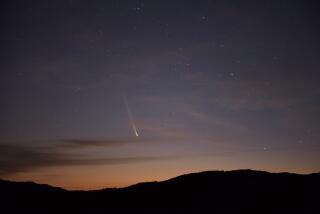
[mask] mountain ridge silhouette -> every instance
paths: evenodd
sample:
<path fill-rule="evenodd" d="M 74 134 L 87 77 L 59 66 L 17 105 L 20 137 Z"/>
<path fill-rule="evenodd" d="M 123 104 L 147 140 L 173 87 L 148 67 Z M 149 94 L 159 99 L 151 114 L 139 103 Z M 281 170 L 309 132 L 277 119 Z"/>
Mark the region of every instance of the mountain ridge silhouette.
<path fill-rule="evenodd" d="M 306 175 L 291 173 L 273 173 L 262 171 L 250 170 L 217 171 L 208 171 L 181 175 L 164 181 L 139 183 L 123 188 L 107 188 L 98 190 L 82 191 L 71 191 L 58 187 L 54 187 L 44 184 L 37 184 L 33 182 L 16 182 L 0 180 L 0 198 L 3 203 L 0 209 L 6 211 L 1 213 L 126 213 L 223 213 L 227 214 L 238 213 L 320 213 L 320 209 L 317 201 L 320 191 L 320 173 L 313 173 Z"/>

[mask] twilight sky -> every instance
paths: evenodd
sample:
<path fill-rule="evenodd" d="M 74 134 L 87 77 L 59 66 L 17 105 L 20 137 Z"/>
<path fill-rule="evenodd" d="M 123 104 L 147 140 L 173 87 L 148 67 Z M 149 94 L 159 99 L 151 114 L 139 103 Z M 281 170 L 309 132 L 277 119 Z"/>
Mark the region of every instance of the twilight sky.
<path fill-rule="evenodd" d="M 0 177 L 12 180 L 29 180 L 74 189 L 93 189 L 105 187 L 124 186 L 143 181 L 161 180 L 186 173 L 207 170 L 226 170 L 248 168 L 275 172 L 282 171 L 308 173 L 320 171 L 320 41 L 320 18 L 318 1 L 292 0 L 270 0 L 266 1 L 246 0 L 165 0 L 133 1 L 117 0 L 99 1 L 69 0 L 51 1 L 47 0 L 29 1 L 6 0 L 1 2 L 0 11 L 1 28 L 0 87 Z"/>

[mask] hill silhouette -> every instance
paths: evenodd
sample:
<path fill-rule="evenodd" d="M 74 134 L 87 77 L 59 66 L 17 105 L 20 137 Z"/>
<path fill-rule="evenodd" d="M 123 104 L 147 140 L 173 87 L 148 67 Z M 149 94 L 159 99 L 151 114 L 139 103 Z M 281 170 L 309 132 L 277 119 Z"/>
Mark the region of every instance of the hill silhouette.
<path fill-rule="evenodd" d="M 90 191 L 68 191 L 61 188 L 27 182 L 15 182 L 0 180 L 1 213 L 107 213 L 222 213 L 226 214 L 241 213 L 291 213 L 320 214 L 319 200 L 320 186 L 320 173 L 304 175 L 285 173 L 270 173 L 261 171 L 245 170 L 235 170 L 233 171 L 210 171 L 179 176 L 162 182 L 155 182 L 141 183 L 124 188 L 114 188 Z"/>

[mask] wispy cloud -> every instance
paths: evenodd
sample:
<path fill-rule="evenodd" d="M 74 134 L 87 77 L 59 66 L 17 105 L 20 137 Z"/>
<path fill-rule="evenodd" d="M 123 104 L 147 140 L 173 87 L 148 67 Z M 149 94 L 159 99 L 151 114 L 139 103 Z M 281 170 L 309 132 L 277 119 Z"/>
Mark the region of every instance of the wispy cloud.
<path fill-rule="evenodd" d="M 221 105 L 234 109 L 246 109 L 250 110 L 267 109 L 281 109 L 296 105 L 303 103 L 305 99 L 313 95 L 319 94 L 319 91 L 315 90 L 316 83 L 314 81 L 296 80 L 279 80 L 273 81 L 251 80 L 225 81 L 214 81 L 213 86 L 216 95 L 217 95 L 213 101 Z"/>
<path fill-rule="evenodd" d="M 96 140 L 92 139 L 60 139 L 58 144 L 55 145 L 62 148 L 76 148 L 95 147 L 112 147 L 121 146 L 132 143 L 137 143 L 141 142 L 150 141 L 150 139 L 140 138 L 119 138 L 115 139 Z"/>
<path fill-rule="evenodd" d="M 86 155 L 75 153 L 73 151 L 78 148 L 101 146 L 108 146 L 114 145 L 125 143 L 127 141 L 119 140 L 108 141 L 88 140 L 80 140 L 71 139 L 67 140 L 62 140 L 61 144 L 42 146 L 36 146 L 36 143 L 30 146 L 30 143 L 20 142 L 0 142 L 0 175 L 6 175 L 20 172 L 31 171 L 39 168 L 55 166 L 65 166 L 88 165 L 99 165 L 122 164 L 126 164 L 151 161 L 164 160 L 175 158 L 176 157 L 160 156 L 145 156 L 101 157 L 93 157 Z M 68 148 L 68 150 L 60 148 Z"/>
<path fill-rule="evenodd" d="M 203 111 L 198 110 L 194 107 L 190 106 L 186 106 L 183 110 L 185 114 L 189 116 L 194 122 L 201 123 L 205 124 L 213 128 L 219 128 L 221 129 L 237 131 L 246 132 L 246 133 L 250 131 L 248 127 L 236 120 L 225 117 L 220 116 L 216 114 L 210 113 Z"/>
<path fill-rule="evenodd" d="M 317 82 L 312 80 L 298 79 L 298 78 L 287 80 L 281 79 L 277 80 L 259 79 L 239 79 L 235 80 L 231 79 L 217 80 L 211 80 L 206 76 L 198 76 L 191 81 L 194 82 L 200 86 L 195 90 L 191 92 L 192 101 L 196 104 L 204 104 L 208 105 L 212 104 L 222 106 L 228 109 L 237 110 L 254 110 L 277 109 L 283 109 L 294 106 L 303 104 L 309 100 L 311 96 L 319 96 L 320 92 L 317 86 Z"/>

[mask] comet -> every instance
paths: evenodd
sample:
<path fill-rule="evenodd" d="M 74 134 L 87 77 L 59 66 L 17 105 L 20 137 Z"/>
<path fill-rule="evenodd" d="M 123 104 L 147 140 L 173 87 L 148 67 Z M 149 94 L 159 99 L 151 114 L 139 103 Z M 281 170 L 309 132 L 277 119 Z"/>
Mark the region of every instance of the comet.
<path fill-rule="evenodd" d="M 139 136 L 138 131 L 138 130 L 134 121 L 133 116 L 133 115 L 129 106 L 127 99 L 125 95 L 123 95 L 123 97 L 126 108 L 127 113 L 132 127 L 134 133 L 137 138 Z"/>

